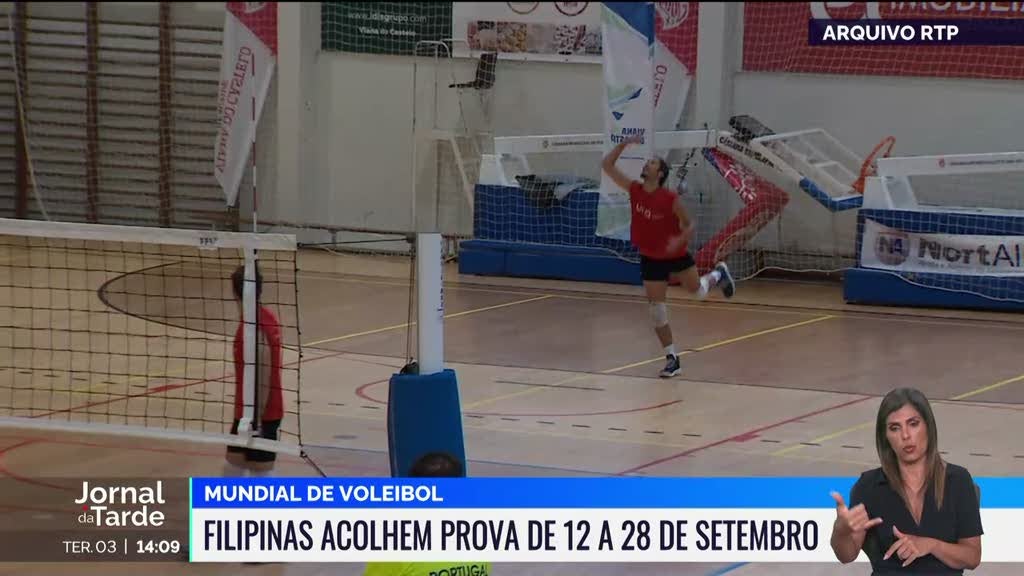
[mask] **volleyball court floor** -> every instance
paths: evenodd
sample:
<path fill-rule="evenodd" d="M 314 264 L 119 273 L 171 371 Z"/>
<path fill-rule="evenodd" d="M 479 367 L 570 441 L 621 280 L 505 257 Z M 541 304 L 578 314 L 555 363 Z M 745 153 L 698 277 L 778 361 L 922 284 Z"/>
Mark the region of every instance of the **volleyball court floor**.
<path fill-rule="evenodd" d="M 939 424 L 941 450 L 949 461 L 966 466 L 975 476 L 1024 475 L 1024 371 L 1018 351 L 1024 324 L 1016 315 L 843 306 L 839 287 L 776 281 L 742 282 L 733 301 L 714 296 L 700 303 L 685 297 L 679 288 L 671 292 L 671 321 L 682 360 L 683 374 L 667 381 L 656 377 L 664 361 L 639 287 L 460 277 L 453 266 L 446 271 L 445 363 L 458 372 L 471 476 L 546 476 L 631 475 L 656 476 L 856 475 L 877 465 L 872 425 L 881 396 L 896 386 L 920 387 L 932 401 Z M 313 462 L 330 476 L 388 475 L 385 411 L 388 379 L 405 363 L 409 292 L 407 260 L 328 255 L 318 251 L 300 256 L 299 296 L 304 357 L 302 364 L 302 439 Z M 0 470 L 9 478 L 33 483 L 36 476 L 106 476 L 151 477 L 221 475 L 224 449 L 212 445 L 111 436 L 0 429 Z M 362 564 L 182 565 L 0 564 L 0 574 L 160 574 L 327 575 L 361 574 Z M 658 574 L 865 574 L 866 565 L 724 565 L 498 564 L 495 575 Z M 305 459 L 282 455 L 275 474 L 303 476 L 318 473 Z M 976 574 L 1017 574 L 1020 566 L 983 564 Z"/>

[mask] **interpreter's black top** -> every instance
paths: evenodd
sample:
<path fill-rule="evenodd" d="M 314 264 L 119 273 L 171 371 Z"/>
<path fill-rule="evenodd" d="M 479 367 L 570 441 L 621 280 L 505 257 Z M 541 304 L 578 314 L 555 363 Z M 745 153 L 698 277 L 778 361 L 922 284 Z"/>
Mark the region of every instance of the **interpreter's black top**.
<path fill-rule="evenodd" d="M 933 487 L 929 481 L 926 491 L 920 527 L 915 521 L 904 501 L 890 484 L 880 467 L 863 473 L 851 490 L 849 508 L 863 503 L 870 519 L 881 517 L 884 521 L 867 532 L 863 548 L 871 562 L 874 574 L 904 573 L 946 575 L 963 575 L 963 570 L 950 568 L 931 554 L 917 559 L 904 569 L 903 562 L 895 553 L 887 561 L 882 558 L 896 540 L 893 530 L 894 525 L 904 534 L 922 536 L 953 543 L 961 539 L 983 535 L 979 496 L 971 474 L 965 468 L 947 463 L 944 500 L 941 510 L 936 507 Z"/>

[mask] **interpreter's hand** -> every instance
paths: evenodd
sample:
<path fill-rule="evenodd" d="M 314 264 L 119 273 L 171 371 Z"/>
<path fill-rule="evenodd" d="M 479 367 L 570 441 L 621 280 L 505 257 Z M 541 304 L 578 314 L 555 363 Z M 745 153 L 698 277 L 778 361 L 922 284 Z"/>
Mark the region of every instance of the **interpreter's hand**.
<path fill-rule="evenodd" d="M 636 144 L 640 144 L 642 141 L 641 135 L 635 134 L 622 141 L 627 146 Z"/>
<path fill-rule="evenodd" d="M 837 517 L 836 524 L 842 534 L 848 536 L 864 532 L 884 522 L 881 518 L 870 518 L 863 504 L 859 504 L 852 508 L 848 508 L 842 496 L 835 492 L 830 493 L 837 504 Z"/>
<path fill-rule="evenodd" d="M 934 549 L 936 541 L 934 539 L 913 535 L 903 534 L 897 527 L 893 526 L 893 533 L 896 538 L 896 540 L 883 557 L 886 561 L 894 554 L 901 559 L 904 560 L 903 567 L 910 565 L 916 559 L 930 554 Z"/>

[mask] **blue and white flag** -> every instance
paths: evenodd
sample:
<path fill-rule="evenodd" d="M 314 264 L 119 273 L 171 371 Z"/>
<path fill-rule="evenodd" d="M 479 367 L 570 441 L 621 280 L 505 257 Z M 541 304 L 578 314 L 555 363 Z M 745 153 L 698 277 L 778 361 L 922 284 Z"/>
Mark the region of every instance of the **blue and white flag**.
<path fill-rule="evenodd" d="M 626 138 L 640 136 L 643 143 L 628 147 L 620 157 L 617 167 L 629 177 L 639 179 L 643 165 L 654 153 L 654 106 L 655 7 L 653 2 L 604 2 L 602 8 L 602 35 L 603 73 L 605 88 L 605 154 Z M 627 193 L 602 173 L 601 184 L 602 205 L 599 211 L 597 235 L 629 240 L 630 203 L 614 202 Z"/>

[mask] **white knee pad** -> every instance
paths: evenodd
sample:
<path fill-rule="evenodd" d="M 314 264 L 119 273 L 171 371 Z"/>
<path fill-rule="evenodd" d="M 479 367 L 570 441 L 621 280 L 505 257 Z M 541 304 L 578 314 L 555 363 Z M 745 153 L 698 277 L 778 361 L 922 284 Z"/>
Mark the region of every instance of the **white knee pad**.
<path fill-rule="evenodd" d="M 668 310 L 666 304 L 663 302 L 651 302 L 649 305 L 649 309 L 652 321 L 654 322 L 655 327 L 659 328 L 668 324 L 669 323 Z"/>

